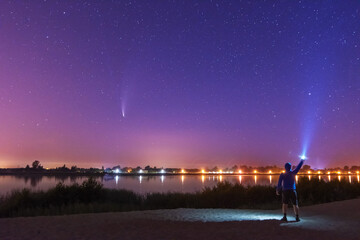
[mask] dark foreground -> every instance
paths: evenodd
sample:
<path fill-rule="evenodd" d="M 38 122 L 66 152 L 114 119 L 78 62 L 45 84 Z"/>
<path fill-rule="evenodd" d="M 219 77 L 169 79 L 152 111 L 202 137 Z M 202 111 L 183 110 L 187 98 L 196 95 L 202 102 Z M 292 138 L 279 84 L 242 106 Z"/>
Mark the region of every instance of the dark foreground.
<path fill-rule="evenodd" d="M 312 239 L 322 239 L 326 240 L 341 239 L 360 239 L 360 233 L 357 229 L 360 225 L 360 199 L 350 200 L 310 206 L 301 209 L 302 221 L 298 223 L 294 222 L 282 223 L 275 219 L 281 218 L 280 210 L 243 210 L 221 209 L 182 209 L 141 211 L 114 213 L 85 214 L 61 216 L 56 216 L 8 218 L 0 219 L 0 239 L 125 239 L 205 239 L 209 240 L 216 239 L 291 239 L 295 240 Z M 291 213 L 288 220 L 292 218 Z"/>
<path fill-rule="evenodd" d="M 280 198 L 275 195 L 275 187 L 258 185 L 252 186 L 245 186 L 238 184 L 233 184 L 226 182 L 221 182 L 213 188 L 204 188 L 201 192 L 191 193 L 153 193 L 145 195 L 140 195 L 130 191 L 124 190 L 115 190 L 107 189 L 93 179 L 89 179 L 80 185 L 76 184 L 66 186 L 60 183 L 56 187 L 44 192 L 33 192 L 25 189 L 21 191 L 16 191 L 9 195 L 0 197 L 0 217 L 40 216 L 41 215 L 62 215 L 88 213 L 113 212 L 137 210 L 171 209 L 182 208 L 213 208 L 236 209 L 278 209 L 280 206 Z M 299 179 L 298 186 L 298 190 L 299 202 L 301 206 L 310 205 L 357 198 L 360 196 L 360 182 L 352 183 L 335 179 L 329 182 L 322 181 L 316 178 L 310 180 L 304 177 Z"/>

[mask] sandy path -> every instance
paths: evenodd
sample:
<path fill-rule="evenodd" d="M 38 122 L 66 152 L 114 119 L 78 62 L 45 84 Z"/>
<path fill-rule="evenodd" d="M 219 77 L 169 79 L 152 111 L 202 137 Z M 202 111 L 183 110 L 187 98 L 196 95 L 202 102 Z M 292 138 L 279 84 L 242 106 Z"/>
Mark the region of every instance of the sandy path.
<path fill-rule="evenodd" d="M 0 239 L 136 239 L 197 239 L 201 238 L 212 239 L 290 239 L 294 240 L 313 239 L 324 239 L 328 240 L 337 239 L 360 239 L 360 199 L 350 200 L 301 208 L 302 222 L 281 223 L 277 220 L 281 217 L 280 211 L 248 210 L 216 209 L 182 209 L 146 211 L 119 213 L 86 214 L 63 216 L 22 218 L 0 219 Z M 289 211 L 289 221 L 291 215 Z"/>

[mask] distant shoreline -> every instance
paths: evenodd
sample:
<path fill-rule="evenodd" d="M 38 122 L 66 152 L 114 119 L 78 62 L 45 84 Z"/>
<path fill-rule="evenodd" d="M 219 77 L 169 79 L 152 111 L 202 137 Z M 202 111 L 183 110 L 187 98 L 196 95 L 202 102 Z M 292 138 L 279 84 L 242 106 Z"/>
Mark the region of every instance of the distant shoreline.
<path fill-rule="evenodd" d="M 282 174 L 280 173 L 223 173 L 89 173 L 67 172 L 56 172 L 58 173 L 52 172 L 7 172 L 5 173 L 0 173 L 0 176 L 91 176 L 100 176 L 98 177 L 105 176 L 219 176 L 223 175 L 230 176 L 274 176 Z M 329 173 L 331 174 L 325 173 L 298 173 L 299 176 L 356 176 L 360 174 L 354 173 L 349 174 L 347 173 Z"/>

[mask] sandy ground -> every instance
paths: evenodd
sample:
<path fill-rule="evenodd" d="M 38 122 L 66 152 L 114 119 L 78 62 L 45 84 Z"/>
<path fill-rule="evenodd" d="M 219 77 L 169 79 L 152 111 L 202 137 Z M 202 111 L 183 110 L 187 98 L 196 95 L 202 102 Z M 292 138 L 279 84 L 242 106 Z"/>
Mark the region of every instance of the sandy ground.
<path fill-rule="evenodd" d="M 301 208 L 301 222 L 293 222 L 293 214 L 290 210 L 288 214 L 289 223 L 283 223 L 278 220 L 282 217 L 281 211 L 255 210 L 209 209 L 181 209 L 145 211 L 118 213 L 85 214 L 64 216 L 0 219 L 0 239 L 124 239 L 162 239 L 166 240 L 185 239 L 204 239 L 208 240 L 217 239 L 247 239 L 251 240 L 264 239 L 286 239 L 299 240 L 309 239 L 313 240 L 322 239 L 330 240 L 335 239 L 360 239 L 360 199 L 324 204 Z"/>

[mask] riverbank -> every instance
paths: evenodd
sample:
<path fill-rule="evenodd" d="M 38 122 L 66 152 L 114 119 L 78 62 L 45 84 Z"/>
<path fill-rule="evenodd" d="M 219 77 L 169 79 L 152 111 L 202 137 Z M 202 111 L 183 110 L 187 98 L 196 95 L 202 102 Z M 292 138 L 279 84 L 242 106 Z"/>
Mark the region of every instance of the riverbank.
<path fill-rule="evenodd" d="M 210 240 L 215 239 L 277 239 L 285 237 L 295 240 L 314 239 L 338 240 L 343 239 L 351 240 L 360 238 L 358 227 L 360 223 L 360 199 L 349 200 L 311 206 L 301 208 L 301 222 L 282 223 L 278 219 L 282 218 L 280 210 L 249 210 L 227 209 L 184 209 L 140 211 L 116 213 L 82 214 L 74 215 L 0 219 L 0 238 L 9 240 L 26 239 L 128 239 L 197 239 L 202 238 Z M 289 221 L 293 218 L 292 214 L 289 210 Z"/>
<path fill-rule="evenodd" d="M 19 191 L 15 191 L 10 194 L 0 198 L 0 217 L 10 217 L 52 215 L 110 212 L 120 212 L 138 210 L 172 209 L 181 208 L 195 208 L 202 209 L 206 208 L 241 209 L 275 209 L 279 207 L 280 198 L 275 193 L 275 187 L 271 186 L 244 186 L 238 183 L 220 182 L 215 186 L 211 188 L 205 188 L 201 191 L 193 193 L 181 193 L 177 192 L 157 193 L 151 193 L 144 195 L 138 194 L 132 191 L 119 189 L 117 190 L 104 188 L 102 184 L 91 178 L 85 181 L 80 185 L 76 183 L 68 186 L 61 183 L 46 191 L 31 191 L 27 189 Z M 329 182 L 317 179 L 300 178 L 298 184 L 298 189 L 299 203 L 303 206 L 350 199 L 354 199 L 360 196 L 360 183 L 352 183 L 335 179 Z"/>

